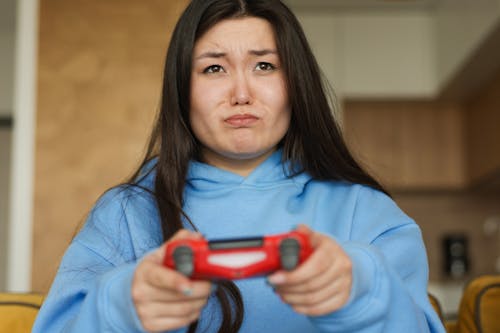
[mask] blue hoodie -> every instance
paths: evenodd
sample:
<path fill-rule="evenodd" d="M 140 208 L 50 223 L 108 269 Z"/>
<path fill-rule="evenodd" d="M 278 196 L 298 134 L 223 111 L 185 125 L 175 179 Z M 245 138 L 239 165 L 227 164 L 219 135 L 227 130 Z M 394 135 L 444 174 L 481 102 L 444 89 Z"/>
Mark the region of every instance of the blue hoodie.
<path fill-rule="evenodd" d="M 245 178 L 200 162 L 189 163 L 184 209 L 193 223 L 208 238 L 245 237 L 288 232 L 301 222 L 336 240 L 350 257 L 353 264 L 353 283 L 349 302 L 341 310 L 322 316 L 310 317 L 296 313 L 276 295 L 263 277 L 236 281 L 243 297 L 245 314 L 240 332 L 367 332 L 393 332 L 397 333 L 446 332 L 427 298 L 428 268 L 426 254 L 419 227 L 399 209 L 389 197 L 378 191 L 364 186 L 332 181 L 318 181 L 303 173 L 294 177 L 287 177 L 281 162 L 281 152 L 277 151 Z M 161 228 L 155 202 L 151 195 L 137 187 L 122 187 L 112 189 L 104 194 L 91 212 L 85 224 L 66 251 L 50 291 L 39 313 L 33 329 L 34 333 L 77 332 L 143 332 L 130 295 L 132 277 L 138 261 L 146 254 L 162 244 Z M 216 332 L 222 320 L 216 297 L 210 296 L 199 320 L 199 332 Z M 153 172 L 140 183 L 147 188 L 152 188 L 155 176 Z M 174 332 L 186 332 L 185 327 Z"/>

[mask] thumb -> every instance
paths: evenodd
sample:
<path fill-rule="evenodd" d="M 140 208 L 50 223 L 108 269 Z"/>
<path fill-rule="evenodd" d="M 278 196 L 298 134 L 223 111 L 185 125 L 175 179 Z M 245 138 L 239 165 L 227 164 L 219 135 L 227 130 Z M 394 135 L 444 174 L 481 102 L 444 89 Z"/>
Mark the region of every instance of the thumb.
<path fill-rule="evenodd" d="M 299 224 L 295 229 L 295 231 L 298 231 L 307 235 L 310 236 L 314 233 L 313 232 L 306 224 Z"/>
<path fill-rule="evenodd" d="M 156 263 L 161 264 L 163 263 L 165 253 L 167 244 L 171 242 L 176 240 L 187 239 L 199 239 L 203 237 L 199 232 L 195 232 L 185 229 L 181 229 L 172 236 L 168 241 L 164 243 L 158 248 L 150 253 L 145 260 L 150 260 Z"/>
<path fill-rule="evenodd" d="M 304 224 L 299 224 L 295 230 L 300 232 L 308 236 L 309 240 L 310 243 L 313 248 L 317 248 L 319 245 L 321 241 L 321 234 L 314 231 L 308 226 Z"/>

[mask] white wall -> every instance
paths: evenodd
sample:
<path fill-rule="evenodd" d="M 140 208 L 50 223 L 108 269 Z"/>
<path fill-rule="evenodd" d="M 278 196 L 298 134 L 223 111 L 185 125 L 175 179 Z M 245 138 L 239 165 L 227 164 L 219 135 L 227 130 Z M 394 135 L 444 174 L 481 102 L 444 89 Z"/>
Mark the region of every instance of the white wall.
<path fill-rule="evenodd" d="M 436 6 L 425 9 L 401 10 L 378 10 L 361 8 L 344 10 L 325 9 L 320 11 L 301 7 L 295 11 L 305 30 L 320 64 L 329 80 L 334 86 L 339 96 L 350 98 L 435 98 L 450 78 L 456 73 L 493 28 L 500 23 L 500 0 L 441 0 Z"/>
<path fill-rule="evenodd" d="M 435 92 L 435 61 L 434 38 L 432 23 L 433 18 L 429 13 L 419 12 L 369 12 L 349 14 L 342 17 L 342 25 L 344 29 L 341 47 L 344 51 L 344 60 L 342 65 L 344 69 L 344 86 L 346 97 L 431 97 Z"/>
<path fill-rule="evenodd" d="M 341 67 L 336 65 L 338 56 L 339 46 L 336 38 L 337 32 L 340 29 L 338 17 L 331 13 L 303 13 L 297 12 L 298 19 L 300 20 L 309 42 L 325 76 L 334 89 L 336 93 L 340 93 L 342 86 L 341 80 L 342 76 Z"/>
<path fill-rule="evenodd" d="M 437 75 L 439 79 L 438 84 L 442 87 L 452 76 L 455 72 L 470 56 L 496 24 L 500 24 L 500 0 L 442 0 L 435 14 L 436 18 L 436 38 L 437 60 Z"/>
<path fill-rule="evenodd" d="M 420 97 L 432 97 L 436 90 L 436 64 L 433 17 L 430 13 L 421 11 L 361 11 L 329 12 L 318 14 L 310 11 L 304 12 L 297 13 L 320 64 L 323 70 L 339 96 L 351 98 Z"/>
<path fill-rule="evenodd" d="M 10 173 L 9 214 L 8 238 L 7 242 L 6 285 L 6 290 L 25 292 L 31 290 L 32 224 L 33 196 L 34 142 L 36 95 L 36 72 L 38 25 L 38 0 L 16 0 L 16 32 L 13 100 L 14 120 L 12 136 L 12 146 Z"/>

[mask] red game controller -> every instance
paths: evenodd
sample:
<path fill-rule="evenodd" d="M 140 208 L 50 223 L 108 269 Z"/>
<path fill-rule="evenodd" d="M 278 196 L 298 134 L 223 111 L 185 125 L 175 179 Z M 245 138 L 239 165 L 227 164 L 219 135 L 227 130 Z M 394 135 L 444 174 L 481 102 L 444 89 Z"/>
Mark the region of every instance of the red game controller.
<path fill-rule="evenodd" d="M 313 252 L 308 237 L 305 233 L 298 231 L 293 231 L 289 233 L 260 237 L 217 240 L 195 239 L 182 239 L 173 241 L 167 244 L 164 262 L 165 266 L 174 269 L 191 278 L 215 280 L 220 279 L 239 279 L 268 274 L 277 270 L 282 269 L 291 271 L 306 259 Z"/>

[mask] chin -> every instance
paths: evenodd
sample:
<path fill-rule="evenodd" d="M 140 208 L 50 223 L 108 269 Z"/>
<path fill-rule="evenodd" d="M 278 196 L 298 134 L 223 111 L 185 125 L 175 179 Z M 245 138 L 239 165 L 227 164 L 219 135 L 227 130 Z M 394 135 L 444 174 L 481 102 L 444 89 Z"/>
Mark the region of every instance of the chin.
<path fill-rule="evenodd" d="M 239 160 L 246 160 L 255 159 L 261 157 L 265 155 L 268 155 L 273 152 L 277 148 L 273 147 L 272 148 L 255 150 L 256 149 L 241 150 L 237 151 L 227 152 L 224 154 L 227 158 Z"/>

